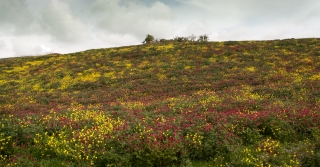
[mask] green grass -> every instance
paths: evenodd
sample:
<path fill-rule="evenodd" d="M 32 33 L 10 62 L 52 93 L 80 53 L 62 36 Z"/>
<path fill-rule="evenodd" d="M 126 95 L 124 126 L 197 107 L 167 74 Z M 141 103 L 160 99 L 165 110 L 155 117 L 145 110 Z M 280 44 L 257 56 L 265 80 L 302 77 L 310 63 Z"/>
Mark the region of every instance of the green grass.
<path fill-rule="evenodd" d="M 261 41 L 195 42 L 173 42 L 104 49 L 97 49 L 62 55 L 50 55 L 0 59 L 0 166 L 157 166 L 312 166 L 320 166 L 320 113 L 320 38 Z"/>

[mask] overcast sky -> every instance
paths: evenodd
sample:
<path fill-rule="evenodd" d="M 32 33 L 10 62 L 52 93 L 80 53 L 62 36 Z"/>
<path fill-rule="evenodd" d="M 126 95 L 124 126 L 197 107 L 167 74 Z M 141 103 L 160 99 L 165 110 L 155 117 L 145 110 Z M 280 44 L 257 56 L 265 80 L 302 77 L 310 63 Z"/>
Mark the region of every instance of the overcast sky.
<path fill-rule="evenodd" d="M 17 56 L 40 55 L 47 53 L 67 53 L 81 51 L 89 49 L 141 44 L 148 33 L 157 38 L 173 38 L 177 36 L 186 36 L 207 34 L 210 41 L 243 40 L 257 40 L 320 37 L 320 0 L 315 0 L 0 0 L 0 58 Z"/>

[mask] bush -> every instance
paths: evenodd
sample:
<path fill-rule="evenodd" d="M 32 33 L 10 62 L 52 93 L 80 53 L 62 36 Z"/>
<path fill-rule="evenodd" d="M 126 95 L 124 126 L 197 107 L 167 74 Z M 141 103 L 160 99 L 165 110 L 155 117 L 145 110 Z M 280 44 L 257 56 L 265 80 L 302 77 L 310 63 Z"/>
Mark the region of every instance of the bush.
<path fill-rule="evenodd" d="M 142 43 L 144 43 L 148 44 L 153 42 L 155 38 L 151 35 L 149 34 L 148 33 L 145 39 Z"/>

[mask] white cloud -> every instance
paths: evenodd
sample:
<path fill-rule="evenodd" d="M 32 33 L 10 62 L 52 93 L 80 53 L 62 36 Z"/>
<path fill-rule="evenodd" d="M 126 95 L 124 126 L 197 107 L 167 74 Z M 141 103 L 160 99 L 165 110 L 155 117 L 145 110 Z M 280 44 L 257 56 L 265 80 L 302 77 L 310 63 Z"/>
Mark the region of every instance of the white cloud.
<path fill-rule="evenodd" d="M 2 40 L 0 40 L 0 50 L 7 48 L 6 47 L 6 43 Z"/>
<path fill-rule="evenodd" d="M 210 27 L 212 27 L 210 23 L 205 20 L 198 19 L 200 20 L 193 21 L 188 24 L 184 24 L 182 23 L 177 25 L 181 25 L 175 28 L 179 31 L 176 31 L 176 36 L 182 36 L 186 37 L 192 35 L 192 34 L 197 36 L 206 34 L 209 36 L 211 36 L 217 33 Z"/>
<path fill-rule="evenodd" d="M 41 55 L 51 53 L 51 49 L 43 45 L 37 45 L 33 47 L 33 51 L 38 55 Z"/>
<path fill-rule="evenodd" d="M 320 5 L 319 0 L 270 0 L 266 1 L 250 0 L 154 0 L 36 0 L 0 0 L 0 57 L 7 57 L 40 54 L 48 52 L 69 53 L 95 48 L 100 48 L 129 45 L 141 44 L 147 34 L 151 34 L 156 38 L 173 38 L 177 36 L 189 36 L 193 34 L 197 36 L 205 34 L 209 35 L 209 40 L 213 41 L 230 40 L 258 40 L 271 39 L 294 38 L 320 37 Z"/>
<path fill-rule="evenodd" d="M 134 36 L 130 34 L 123 34 L 125 35 L 120 34 L 116 34 L 108 33 L 102 31 L 98 31 L 97 30 L 96 35 L 100 37 L 99 38 L 101 43 L 105 43 L 105 45 L 110 47 L 121 46 L 137 44 L 141 44 L 142 40 L 140 41 Z"/>
<path fill-rule="evenodd" d="M 124 35 L 125 34 L 132 35 L 138 37 L 143 37 L 147 34 L 152 34 L 156 37 L 171 37 L 173 34 L 173 28 L 174 14 L 168 6 L 161 2 L 155 2 L 149 7 L 139 3 L 134 3 L 129 1 L 113 0 L 114 1 L 106 0 L 97 0 L 91 5 L 92 17 L 94 21 L 94 25 L 101 30 L 110 33 L 120 34 Z M 120 3 L 124 3 L 126 5 L 120 5 Z"/>
<path fill-rule="evenodd" d="M 79 19 L 71 14 L 70 8 L 69 8 L 68 4 L 62 2 L 58 0 L 50 0 L 50 3 L 42 10 L 41 15 L 41 19 L 42 19 L 40 23 L 45 32 L 51 35 L 52 39 L 56 42 L 74 42 L 78 41 L 85 40 L 86 37 L 88 37 L 88 31 L 85 24 Z"/>
<path fill-rule="evenodd" d="M 243 27 L 239 27 L 235 29 L 224 30 L 220 31 L 216 37 L 216 39 L 223 41 L 230 40 L 230 39 L 235 40 L 245 40 L 252 39 L 253 34 L 251 33 L 253 32 L 249 32 L 247 28 Z"/>
<path fill-rule="evenodd" d="M 15 37 L 11 38 L 10 42 L 7 43 L 9 48 L 14 52 L 10 54 L 9 57 L 16 56 L 24 56 L 37 55 L 41 55 L 53 52 L 57 52 L 57 48 L 58 50 L 60 48 L 56 46 L 58 45 L 52 44 L 50 42 L 50 36 L 27 35 L 29 36 L 25 36 Z"/>
<path fill-rule="evenodd" d="M 298 25 L 312 26 L 313 25 L 319 25 L 320 21 L 320 5 L 317 7 L 315 7 L 311 10 L 307 11 L 304 15 L 299 17 L 299 18 L 294 21 L 295 24 Z"/>
<path fill-rule="evenodd" d="M 23 56 L 31 55 L 33 54 L 32 49 L 30 45 L 24 45 L 26 44 L 22 41 L 17 39 L 14 39 L 12 42 L 12 44 L 13 50 L 16 55 Z"/>

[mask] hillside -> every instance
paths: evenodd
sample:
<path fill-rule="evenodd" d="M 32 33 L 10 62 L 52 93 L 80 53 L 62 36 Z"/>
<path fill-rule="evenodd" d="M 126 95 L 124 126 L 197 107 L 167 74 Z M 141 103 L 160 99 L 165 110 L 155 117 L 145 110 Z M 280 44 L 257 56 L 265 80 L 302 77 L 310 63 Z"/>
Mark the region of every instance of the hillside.
<path fill-rule="evenodd" d="M 97 49 L 62 55 L 55 54 L 40 56 L 0 59 L 0 112 L 1 116 L 0 139 L 0 164 L 6 165 L 11 164 L 53 166 L 104 166 L 108 164 L 122 166 L 189 166 L 221 165 L 226 166 L 301 166 L 320 165 L 320 39 L 293 39 L 262 41 L 192 42 L 141 45 L 104 49 Z"/>

